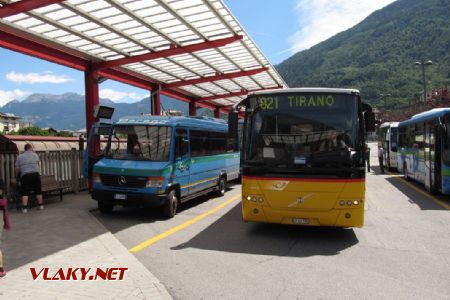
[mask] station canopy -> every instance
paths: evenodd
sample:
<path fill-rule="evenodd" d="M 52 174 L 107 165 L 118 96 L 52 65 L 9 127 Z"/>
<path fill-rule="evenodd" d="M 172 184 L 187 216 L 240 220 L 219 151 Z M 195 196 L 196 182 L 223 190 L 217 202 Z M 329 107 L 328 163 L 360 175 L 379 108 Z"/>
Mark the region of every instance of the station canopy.
<path fill-rule="evenodd" d="M 159 90 L 164 94 L 183 100 L 218 107 L 228 107 L 243 99 L 248 92 L 269 89 L 286 87 L 285 83 L 270 63 L 229 10 L 222 0 L 111 0 L 24 0 L 18 1 L 0 0 L 0 33 L 4 42 L 0 45 L 14 50 L 18 48 L 17 44 L 25 40 L 52 49 L 59 55 L 66 55 L 75 60 L 69 64 L 64 56 L 60 59 L 48 59 L 85 71 L 90 68 L 97 70 L 100 76 L 114 79 L 152 90 Z M 37 56 L 54 55 L 49 53 L 39 55 L 30 50 L 29 54 Z"/>

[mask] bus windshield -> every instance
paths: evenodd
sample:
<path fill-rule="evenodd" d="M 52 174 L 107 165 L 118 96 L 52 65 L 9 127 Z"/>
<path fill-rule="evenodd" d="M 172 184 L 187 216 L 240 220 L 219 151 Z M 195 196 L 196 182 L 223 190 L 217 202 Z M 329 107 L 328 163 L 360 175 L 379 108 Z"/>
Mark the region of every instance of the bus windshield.
<path fill-rule="evenodd" d="M 168 126 L 127 125 L 122 124 L 113 126 L 113 133 L 108 144 L 106 156 L 108 158 L 122 160 L 136 160 L 159 161 L 169 161 L 170 157 L 171 136 L 172 128 Z"/>
<path fill-rule="evenodd" d="M 301 169 L 322 168 L 329 169 L 334 168 L 353 167 L 352 161 L 359 160 L 358 154 L 355 150 L 358 146 L 358 96 L 354 95 L 328 94 L 312 93 L 314 94 L 288 94 L 276 96 L 253 96 L 247 104 L 246 149 L 244 156 L 244 163 L 259 165 L 273 166 L 279 169 Z"/>

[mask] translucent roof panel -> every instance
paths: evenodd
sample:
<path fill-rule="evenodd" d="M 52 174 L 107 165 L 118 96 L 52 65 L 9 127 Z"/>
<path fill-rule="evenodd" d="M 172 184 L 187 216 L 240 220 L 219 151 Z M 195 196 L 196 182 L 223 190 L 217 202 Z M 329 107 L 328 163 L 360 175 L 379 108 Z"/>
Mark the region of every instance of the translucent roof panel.
<path fill-rule="evenodd" d="M 47 41 L 80 53 L 84 57 L 88 57 L 94 62 L 111 62 L 115 60 L 164 51 L 240 36 L 232 42 L 213 48 L 209 48 L 157 57 L 119 64 L 109 67 L 131 72 L 160 85 L 162 89 L 171 89 L 194 99 L 224 95 L 223 99 L 210 100 L 216 105 L 228 106 L 244 97 L 224 97 L 229 94 L 247 90 L 247 91 L 286 87 L 285 83 L 264 55 L 225 5 L 222 0 L 68 0 L 3 18 L 1 23 L 19 30 L 36 36 Z M 268 70 L 250 75 L 240 75 L 241 72 L 264 68 Z M 0 0 L 1 5 L 21 1 Z M 220 74 L 232 74 L 231 78 L 221 79 Z M 217 81 L 208 81 L 208 77 L 213 78 Z"/>

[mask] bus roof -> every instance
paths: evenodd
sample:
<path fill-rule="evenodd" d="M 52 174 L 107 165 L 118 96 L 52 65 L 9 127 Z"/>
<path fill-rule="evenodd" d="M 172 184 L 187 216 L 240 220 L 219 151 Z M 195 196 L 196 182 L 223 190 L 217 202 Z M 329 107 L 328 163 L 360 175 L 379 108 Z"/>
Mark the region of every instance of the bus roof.
<path fill-rule="evenodd" d="M 223 131 L 227 130 L 227 122 L 222 119 L 213 118 L 201 116 L 196 117 L 174 116 L 126 116 L 121 118 L 114 124 L 127 125 L 154 125 L 175 126 L 192 127 L 199 128 L 203 128 L 211 130 L 219 130 Z"/>
<path fill-rule="evenodd" d="M 409 119 L 401 122 L 400 121 L 399 126 L 403 126 L 420 122 L 423 122 L 428 121 L 434 119 L 438 117 L 441 117 L 449 113 L 450 113 L 450 108 L 436 108 L 428 111 L 417 114 L 413 116 Z"/>
<path fill-rule="evenodd" d="M 249 93 L 249 95 L 247 96 L 258 95 L 264 94 L 262 95 L 271 94 L 304 93 L 328 93 L 349 94 L 354 94 L 358 95 L 360 94 L 359 90 L 355 89 L 330 88 L 323 88 L 318 87 L 314 88 L 292 88 L 282 89 L 268 90 L 260 91 Z"/>

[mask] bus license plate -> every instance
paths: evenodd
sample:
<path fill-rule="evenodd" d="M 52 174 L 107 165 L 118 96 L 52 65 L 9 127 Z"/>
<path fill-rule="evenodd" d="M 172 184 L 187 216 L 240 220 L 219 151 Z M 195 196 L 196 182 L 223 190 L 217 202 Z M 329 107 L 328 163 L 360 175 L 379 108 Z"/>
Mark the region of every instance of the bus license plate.
<path fill-rule="evenodd" d="M 306 218 L 293 218 L 293 223 L 297 225 L 308 225 L 310 222 L 310 220 Z"/>
<path fill-rule="evenodd" d="M 126 200 L 127 196 L 128 195 L 122 194 L 114 194 L 114 199 L 117 200 Z"/>

